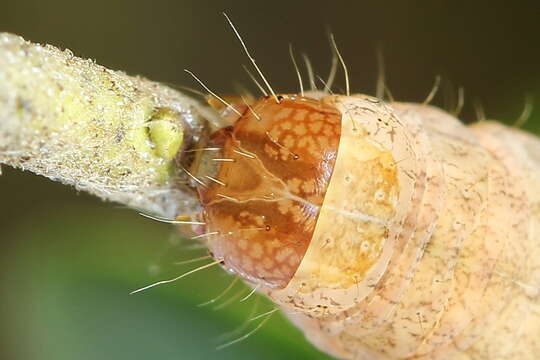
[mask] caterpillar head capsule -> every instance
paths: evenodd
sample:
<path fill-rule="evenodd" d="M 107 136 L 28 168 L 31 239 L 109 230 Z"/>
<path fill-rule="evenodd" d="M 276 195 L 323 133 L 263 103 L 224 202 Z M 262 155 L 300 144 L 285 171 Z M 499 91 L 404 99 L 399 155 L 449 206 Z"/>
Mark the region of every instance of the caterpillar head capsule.
<path fill-rule="evenodd" d="M 284 288 L 296 271 L 310 243 L 333 170 L 338 148 L 341 130 L 341 116 L 335 108 L 319 101 L 294 95 L 278 95 L 279 103 L 272 97 L 262 98 L 246 111 L 230 126 L 220 129 L 211 136 L 209 146 L 222 148 L 217 158 L 209 159 L 217 164 L 211 174 L 206 176 L 207 186 L 199 188 L 199 196 L 204 210 L 203 215 L 209 235 L 208 246 L 214 257 L 224 259 L 225 266 L 250 281 L 274 288 Z"/>

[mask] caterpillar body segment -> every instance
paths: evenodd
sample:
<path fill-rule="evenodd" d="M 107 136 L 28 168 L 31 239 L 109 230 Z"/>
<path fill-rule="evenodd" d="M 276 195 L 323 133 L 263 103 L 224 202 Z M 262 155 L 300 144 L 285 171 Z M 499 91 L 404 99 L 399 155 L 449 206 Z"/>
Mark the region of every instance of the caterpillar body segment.
<path fill-rule="evenodd" d="M 235 159 L 214 169 L 215 182 L 200 192 L 204 219 L 211 234 L 208 244 L 215 257 L 224 258 L 224 266 L 252 283 L 278 305 L 316 347 L 341 359 L 540 359 L 540 238 L 540 142 L 535 137 L 493 122 L 481 122 L 468 127 L 444 111 L 422 104 L 386 103 L 368 96 L 326 96 L 318 100 L 279 94 L 280 103 L 264 97 L 232 125 L 214 135 L 214 145 L 223 146 L 224 155 Z"/>

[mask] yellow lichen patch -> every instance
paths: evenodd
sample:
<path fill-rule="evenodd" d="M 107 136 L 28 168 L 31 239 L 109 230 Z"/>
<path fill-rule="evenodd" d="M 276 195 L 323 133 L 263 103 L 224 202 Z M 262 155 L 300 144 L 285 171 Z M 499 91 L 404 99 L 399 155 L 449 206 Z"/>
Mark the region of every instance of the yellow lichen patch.
<path fill-rule="evenodd" d="M 165 160 L 170 161 L 175 157 L 183 141 L 183 129 L 173 121 L 174 117 L 167 109 L 161 109 L 152 118 L 148 125 L 150 139 L 157 155 Z"/>

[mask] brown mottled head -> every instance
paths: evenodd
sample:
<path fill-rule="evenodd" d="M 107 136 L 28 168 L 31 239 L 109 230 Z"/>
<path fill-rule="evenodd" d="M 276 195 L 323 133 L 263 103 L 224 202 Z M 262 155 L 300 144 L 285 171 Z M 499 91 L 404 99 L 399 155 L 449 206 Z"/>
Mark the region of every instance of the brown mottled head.
<path fill-rule="evenodd" d="M 267 286 L 280 288 L 285 287 L 296 271 L 310 243 L 336 159 L 341 129 L 341 115 L 336 109 L 319 101 L 294 95 L 278 95 L 279 103 L 272 97 L 262 98 L 243 113 L 234 124 L 218 131 L 212 135 L 210 146 L 222 148 L 212 161 L 219 165 L 214 174 L 206 176 L 207 186 L 200 188 L 199 193 L 208 235 L 208 246 L 214 257 L 224 259 L 224 265 L 247 280 Z"/>

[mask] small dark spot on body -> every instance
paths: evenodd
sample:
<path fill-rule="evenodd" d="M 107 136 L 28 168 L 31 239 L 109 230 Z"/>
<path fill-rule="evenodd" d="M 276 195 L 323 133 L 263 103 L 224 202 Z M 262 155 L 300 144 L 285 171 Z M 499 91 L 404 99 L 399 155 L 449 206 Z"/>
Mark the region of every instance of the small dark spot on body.
<path fill-rule="evenodd" d="M 124 137 L 125 133 L 123 129 L 118 129 L 115 135 L 114 140 L 114 141 L 118 143 L 122 141 Z"/>
<path fill-rule="evenodd" d="M 17 108 L 20 110 L 24 110 L 30 112 L 31 110 L 30 102 L 27 100 L 20 97 L 18 97 L 17 100 Z"/>

